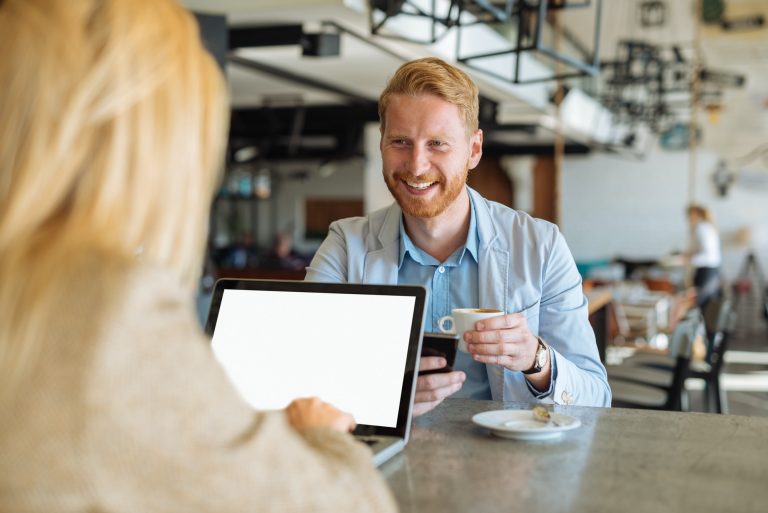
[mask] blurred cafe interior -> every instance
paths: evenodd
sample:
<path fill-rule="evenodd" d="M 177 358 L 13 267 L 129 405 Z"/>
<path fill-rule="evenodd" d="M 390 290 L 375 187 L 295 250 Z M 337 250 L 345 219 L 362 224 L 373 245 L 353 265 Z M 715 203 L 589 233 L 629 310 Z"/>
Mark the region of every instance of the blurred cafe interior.
<path fill-rule="evenodd" d="M 199 316 L 205 317 L 210 289 L 218 277 L 300 279 L 333 220 L 368 213 L 392 201 L 381 175 L 377 96 L 397 66 L 410 59 L 433 55 L 459 65 L 479 85 L 483 156 L 479 167 L 469 174 L 468 184 L 489 199 L 556 223 L 566 238 L 582 277 L 601 354 L 608 369 L 615 398 L 644 404 L 643 377 L 627 364 L 639 355 L 670 354 L 675 324 L 695 299 L 691 268 L 682 258 L 692 242 L 685 208 L 694 202 L 710 210 L 720 237 L 722 290 L 733 313 L 725 344 L 701 341 L 692 348 L 690 374 L 677 401 L 652 393 L 655 407 L 768 417 L 768 349 L 766 268 L 768 264 L 768 54 L 768 3 L 755 0 L 579 0 L 529 2 L 381 0 L 186 0 L 182 2 L 197 14 L 210 49 L 219 57 L 229 83 L 232 107 L 226 172 L 211 210 L 208 252 L 200 287 Z"/>
<path fill-rule="evenodd" d="M 102 218 L 83 208 L 53 209 L 69 223 L 53 224 L 20 249 L 0 236 L 0 368 L 14 387 L 0 387 L 0 479 L 0 511 L 165 511 L 588 512 L 768 512 L 768 0 L 173 0 L 81 0 L 68 12 L 69 0 L 0 0 L 0 41 L 9 41 L 8 59 L 1 59 L 0 125 L 0 194 L 17 182 L 29 186 L 12 219 L 24 228 L 40 187 L 58 184 L 64 206 L 95 196 L 99 207 L 149 205 L 134 224 L 110 215 L 115 232 L 85 226 Z M 430 72 L 470 99 L 460 105 L 430 88 L 389 94 L 380 128 L 378 97 L 404 63 L 430 56 Z M 88 121 L 65 189 L 60 166 L 17 165 L 16 154 L 64 154 L 79 133 L 65 115 Z M 223 170 L 209 207 L 203 200 L 214 175 L 213 127 L 225 104 L 219 72 L 223 71 L 231 107 Z M 31 94 L 27 81 L 45 91 L 69 88 L 93 98 L 94 112 Z M 386 422 L 365 422 L 315 389 L 349 394 L 365 412 L 388 408 Z M 46 109 L 55 112 L 41 126 L 68 133 L 54 144 L 27 134 L 26 118 Z M 384 310 L 385 301 L 351 312 L 326 298 L 408 300 L 408 308 Z M 66 52 L 34 31 L 61 19 L 57 42 L 75 34 Z M 152 122 L 106 131 L 93 121 L 123 122 L 134 110 Z M 457 191 L 435 214 L 409 212 L 403 204 L 435 203 Z M 105 162 L 143 180 L 122 189 Z M 282 402 L 274 398 L 302 378 L 311 384 Z M 77 249 L 45 252 L 63 232 Z M 93 254 L 76 250 L 89 239 L 109 241 Z M 288 302 L 297 290 L 329 304 Z M 233 312 L 237 318 L 217 340 L 216 323 Z M 474 126 L 472 81 L 479 90 L 479 132 Z M 224 314 L 225 300 L 254 296 Z M 187 254 L 205 238 L 204 259 Z M 451 315 L 454 333 L 435 333 Z M 15 179 L 17 169 L 41 175 L 34 179 Z M 429 354 L 426 340 L 451 350 Z M 135 240 L 118 230 L 137 225 Z M 49 73 L 67 75 L 54 88 Z M 396 324 L 403 343 L 386 334 Z"/>

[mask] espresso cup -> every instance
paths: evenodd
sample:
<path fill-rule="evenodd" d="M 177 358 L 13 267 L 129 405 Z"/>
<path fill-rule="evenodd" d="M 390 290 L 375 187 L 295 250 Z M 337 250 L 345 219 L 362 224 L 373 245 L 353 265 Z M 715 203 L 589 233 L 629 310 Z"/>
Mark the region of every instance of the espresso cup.
<path fill-rule="evenodd" d="M 452 310 L 450 316 L 445 316 L 439 319 L 437 323 L 437 327 L 442 333 L 455 334 L 459 336 L 459 341 L 458 350 L 465 352 L 469 352 L 464 337 L 465 331 L 474 331 L 476 322 L 483 319 L 504 315 L 503 311 L 495 309 L 473 308 L 458 308 Z M 445 324 L 450 321 L 451 327 L 447 328 Z"/>

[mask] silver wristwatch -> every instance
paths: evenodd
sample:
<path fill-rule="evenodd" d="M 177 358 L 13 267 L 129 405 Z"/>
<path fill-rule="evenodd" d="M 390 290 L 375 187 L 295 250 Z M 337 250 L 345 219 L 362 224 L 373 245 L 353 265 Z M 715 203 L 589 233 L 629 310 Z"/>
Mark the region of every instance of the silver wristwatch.
<path fill-rule="evenodd" d="M 528 369 L 521 372 L 527 375 L 536 373 L 540 372 L 545 366 L 547 362 L 548 351 L 548 347 L 540 337 L 537 337 L 538 343 L 538 347 L 535 356 L 534 362 L 532 366 Z"/>

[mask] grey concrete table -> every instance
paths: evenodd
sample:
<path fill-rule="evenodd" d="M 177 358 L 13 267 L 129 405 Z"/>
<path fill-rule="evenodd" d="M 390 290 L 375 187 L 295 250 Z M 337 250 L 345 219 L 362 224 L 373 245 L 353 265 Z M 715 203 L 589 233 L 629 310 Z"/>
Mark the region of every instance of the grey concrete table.
<path fill-rule="evenodd" d="M 470 422 L 473 414 L 487 410 L 529 408 L 526 404 L 449 399 L 427 415 L 415 419 L 409 443 L 404 451 L 381 467 L 403 513 L 497 512 L 669 512 L 768 512 L 768 418 L 577 407 L 556 407 L 556 411 L 580 418 L 582 426 L 553 441 L 522 441 L 499 438 Z"/>

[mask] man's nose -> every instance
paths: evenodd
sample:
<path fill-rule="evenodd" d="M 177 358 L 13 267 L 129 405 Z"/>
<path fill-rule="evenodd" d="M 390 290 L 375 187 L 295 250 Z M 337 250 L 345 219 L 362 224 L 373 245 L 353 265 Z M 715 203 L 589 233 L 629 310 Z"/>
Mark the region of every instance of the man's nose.
<path fill-rule="evenodd" d="M 410 166 L 410 172 L 415 175 L 423 174 L 429 171 L 430 165 L 427 149 L 418 146 L 414 146 L 411 153 Z"/>

